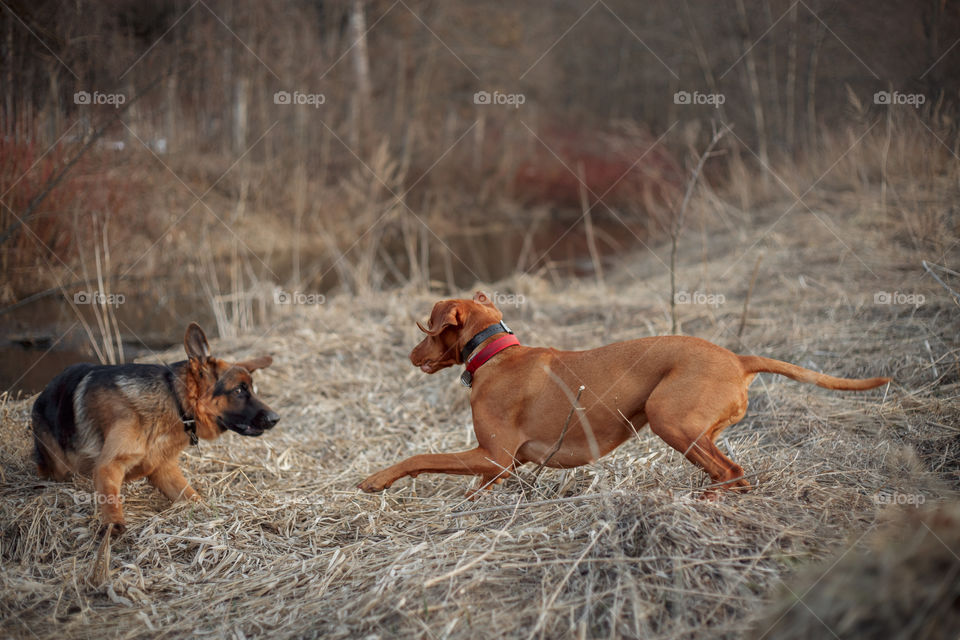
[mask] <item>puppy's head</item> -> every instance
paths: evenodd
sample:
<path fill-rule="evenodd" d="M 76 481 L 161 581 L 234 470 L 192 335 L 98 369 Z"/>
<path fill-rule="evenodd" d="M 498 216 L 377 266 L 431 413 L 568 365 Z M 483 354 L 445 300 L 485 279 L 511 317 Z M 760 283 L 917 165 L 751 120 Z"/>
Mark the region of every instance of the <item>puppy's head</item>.
<path fill-rule="evenodd" d="M 195 322 L 188 326 L 183 343 L 188 357 L 187 375 L 192 381 L 193 394 L 188 392 L 191 408 L 198 421 L 198 436 L 211 438 L 228 429 L 246 436 L 258 436 L 275 425 L 281 418 L 256 396 L 256 388 L 251 375 L 253 371 L 272 365 L 272 356 L 263 356 L 235 363 L 230 363 L 211 356 L 205 334 Z M 218 430 L 204 434 L 200 428 L 204 422 L 208 426 L 215 425 Z"/>
<path fill-rule="evenodd" d="M 412 351 L 410 355 L 411 363 L 430 375 L 451 365 L 462 364 L 461 351 L 470 339 L 485 328 L 502 320 L 502 314 L 483 292 L 477 292 L 472 300 L 458 299 L 440 301 L 435 304 L 427 328 L 417 321 L 418 328 L 427 335 Z"/>

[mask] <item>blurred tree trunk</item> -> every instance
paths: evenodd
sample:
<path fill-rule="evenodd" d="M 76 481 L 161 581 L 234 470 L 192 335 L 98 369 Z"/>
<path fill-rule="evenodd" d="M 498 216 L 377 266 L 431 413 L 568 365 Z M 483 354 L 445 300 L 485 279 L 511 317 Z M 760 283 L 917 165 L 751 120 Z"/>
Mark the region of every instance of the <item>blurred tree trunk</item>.
<path fill-rule="evenodd" d="M 816 80 L 818 68 L 819 54 L 825 35 L 825 29 L 822 21 L 816 21 L 814 40 L 812 45 L 809 60 L 807 78 L 807 112 L 808 144 L 809 150 L 814 150 L 818 143 L 816 111 Z"/>
<path fill-rule="evenodd" d="M 401 41 L 397 43 L 397 66 L 396 85 L 394 93 L 394 109 L 392 130 L 396 132 L 405 131 L 406 117 L 407 71 L 406 50 L 405 43 Z"/>
<path fill-rule="evenodd" d="M 759 84 L 757 68 L 753 51 L 753 43 L 750 39 L 749 23 L 743 0 L 737 0 L 736 4 L 740 23 L 741 39 L 745 52 L 745 57 L 748 85 L 750 90 L 752 106 L 757 134 L 758 150 L 758 156 L 761 163 L 765 168 L 769 166 L 769 161 L 767 137 L 763 104 Z M 769 174 L 765 169 L 762 173 L 764 186 L 769 182 Z"/>
<path fill-rule="evenodd" d="M 249 79 L 245 76 L 237 79 L 235 83 L 234 102 L 233 151 L 237 155 L 242 154 L 246 151 L 248 127 L 248 107 Z"/>
<path fill-rule="evenodd" d="M 371 144 L 368 138 L 370 130 L 369 124 L 370 120 L 371 86 L 369 61 L 366 34 L 367 29 L 365 17 L 363 0 L 352 0 L 350 10 L 349 23 L 352 47 L 351 54 L 356 84 L 351 107 L 351 124 L 350 139 L 352 148 L 362 157 L 367 157 Z"/>
<path fill-rule="evenodd" d="M 776 46 L 777 40 L 770 39 L 764 43 L 768 51 L 768 67 L 767 71 L 770 99 L 770 129 L 772 133 L 774 147 L 784 144 L 782 137 L 784 131 L 783 114 L 780 96 L 780 77 L 777 63 Z M 774 22 L 769 0 L 764 0 L 764 12 L 769 30 L 773 28 Z M 796 3 L 792 7 L 796 9 Z"/>
<path fill-rule="evenodd" d="M 59 101 L 60 97 L 59 78 L 59 68 L 51 64 L 48 74 L 49 82 L 49 111 L 46 119 L 47 131 L 46 130 L 47 142 L 44 144 L 50 144 L 58 139 L 62 130 L 61 117 L 62 110 Z"/>
<path fill-rule="evenodd" d="M 172 152 L 176 147 L 176 142 L 178 138 L 178 127 L 182 125 L 178 113 L 179 102 L 178 97 L 178 73 L 175 69 L 167 79 L 166 88 L 166 96 L 165 121 L 164 125 L 166 141 L 166 148 L 167 152 Z"/>
<path fill-rule="evenodd" d="M 791 154 L 795 151 L 795 145 L 796 125 L 795 121 L 796 109 L 797 55 L 797 3 L 794 3 L 789 10 L 790 14 L 788 41 L 788 56 L 786 76 L 785 99 L 786 104 L 785 127 L 786 147 Z"/>
<path fill-rule="evenodd" d="M 144 137 L 144 128 L 141 123 L 141 111 L 138 104 L 133 104 L 128 112 L 128 116 L 126 119 L 127 125 L 120 133 L 126 132 L 127 143 L 127 148 L 137 148 L 141 147 L 141 140 L 150 143 Z M 128 76 L 126 94 L 126 98 L 129 102 L 137 93 L 133 78 L 132 76 Z M 92 121 L 90 127 L 91 133 L 96 129 Z"/>
<path fill-rule="evenodd" d="M 244 217 L 249 187 L 248 161 L 246 154 L 248 141 L 248 114 L 249 78 L 245 75 L 236 80 L 236 87 L 234 101 L 234 121 L 233 140 L 234 154 L 240 158 L 237 170 L 240 180 L 240 188 L 237 201 L 232 220 L 238 220 Z M 247 71 L 240 71 L 241 74 Z"/>
<path fill-rule="evenodd" d="M 943 11 L 943 4 L 946 0 L 931 0 L 927 5 L 929 9 L 922 12 L 922 24 L 927 46 L 927 60 L 926 65 L 927 71 L 920 79 L 926 81 L 927 92 L 934 96 L 939 91 L 938 84 L 934 79 L 938 74 L 929 72 L 935 68 L 941 55 L 940 50 L 940 30 Z"/>
<path fill-rule="evenodd" d="M 720 91 L 707 54 L 695 22 L 689 8 L 687 0 L 684 0 L 684 7 L 688 29 L 700 67 L 707 85 L 712 93 L 719 95 Z M 717 110 L 721 120 L 725 124 L 730 123 L 723 103 L 717 105 Z"/>
<path fill-rule="evenodd" d="M 14 51 L 13 28 L 13 21 L 8 20 L 5 44 L 5 49 L 1 58 L 5 72 L 5 86 L 9 88 L 5 92 L 5 106 L 4 123 L 5 125 L 3 133 L 4 137 L 10 137 L 14 136 L 14 123 L 15 121 L 13 99 L 13 92 L 9 89 L 13 87 Z"/>

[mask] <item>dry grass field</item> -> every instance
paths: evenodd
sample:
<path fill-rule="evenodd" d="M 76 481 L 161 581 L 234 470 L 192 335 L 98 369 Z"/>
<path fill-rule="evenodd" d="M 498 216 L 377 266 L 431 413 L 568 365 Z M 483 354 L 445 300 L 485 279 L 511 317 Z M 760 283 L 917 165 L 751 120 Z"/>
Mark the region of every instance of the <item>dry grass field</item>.
<path fill-rule="evenodd" d="M 5 399 L 0 430 L 0 636 L 23 638 L 184 637 L 541 638 L 830 637 L 874 637 L 865 622 L 896 611 L 894 623 L 934 638 L 957 633 L 959 549 L 955 533 L 960 484 L 960 315 L 950 293 L 924 272 L 920 260 L 939 257 L 909 241 L 904 225 L 871 214 L 860 193 L 820 190 L 779 221 L 789 202 L 768 205 L 749 220 L 732 216 L 687 232 L 681 243 L 678 288 L 691 294 L 713 295 L 715 304 L 679 305 L 683 330 L 740 352 L 762 354 L 845 377 L 893 375 L 893 385 L 863 393 L 829 391 L 764 374 L 752 383 L 749 415 L 719 441 L 749 473 L 755 490 L 710 503 L 696 498 L 705 476 L 639 424 L 637 437 L 594 465 L 567 471 L 521 469 L 518 476 L 473 502 L 463 499 L 471 479 L 434 475 L 402 480 L 384 494 L 364 495 L 354 488 L 368 473 L 415 453 L 465 449 L 474 446 L 467 393 L 451 369 L 429 377 L 410 366 L 407 355 L 420 336 L 414 322 L 426 316 L 438 294 L 402 289 L 363 296 L 332 296 L 322 306 L 285 308 L 275 324 L 258 334 L 213 343 L 215 354 L 231 357 L 271 352 L 275 365 L 257 375 L 261 396 L 283 416 L 278 428 L 257 440 L 230 435 L 188 450 L 181 459 L 187 476 L 205 499 L 204 505 L 171 504 L 144 482 L 125 486 L 128 531 L 113 543 L 110 580 L 97 588 L 87 582 L 97 551 L 97 519 L 89 480 L 59 484 L 38 481 L 29 459 L 28 399 Z M 670 332 L 667 248 L 655 245 L 651 251 L 620 257 L 603 284 L 530 274 L 483 286 L 488 292 L 516 296 L 501 310 L 523 343 L 573 349 Z M 756 242 L 764 253 L 741 341 L 736 336 L 755 261 L 745 250 Z M 883 304 L 882 292 L 924 296 L 921 304 Z M 846 597 L 860 604 L 837 610 Z M 878 591 L 877 580 L 898 587 Z"/>

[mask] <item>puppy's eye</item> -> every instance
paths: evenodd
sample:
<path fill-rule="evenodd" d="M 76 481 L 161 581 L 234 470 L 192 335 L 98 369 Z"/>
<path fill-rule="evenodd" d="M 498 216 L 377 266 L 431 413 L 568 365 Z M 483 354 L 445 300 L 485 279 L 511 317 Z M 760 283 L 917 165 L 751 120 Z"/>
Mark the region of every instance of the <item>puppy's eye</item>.
<path fill-rule="evenodd" d="M 234 394 L 239 397 L 241 397 L 245 396 L 247 392 L 245 387 L 243 386 L 239 386 L 234 390 Z"/>

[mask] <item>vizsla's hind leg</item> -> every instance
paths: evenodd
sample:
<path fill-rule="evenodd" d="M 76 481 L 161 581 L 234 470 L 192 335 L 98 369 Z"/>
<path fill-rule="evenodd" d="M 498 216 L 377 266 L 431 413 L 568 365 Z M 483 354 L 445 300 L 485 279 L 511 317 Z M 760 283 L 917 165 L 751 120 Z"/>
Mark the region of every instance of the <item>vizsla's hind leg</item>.
<path fill-rule="evenodd" d="M 748 490 L 751 485 L 744 479 L 745 471 L 720 451 L 713 441 L 723 429 L 739 421 L 744 415 L 746 408 L 746 396 L 741 392 L 734 402 L 727 401 L 722 409 L 709 406 L 720 404 L 717 400 L 727 396 L 698 399 L 695 405 L 690 399 L 671 393 L 659 393 L 659 387 L 647 402 L 647 413 L 651 430 L 673 448 L 683 454 L 688 460 L 708 473 L 713 484 L 718 486 L 705 492 L 704 497 L 713 498 L 716 490 Z"/>

